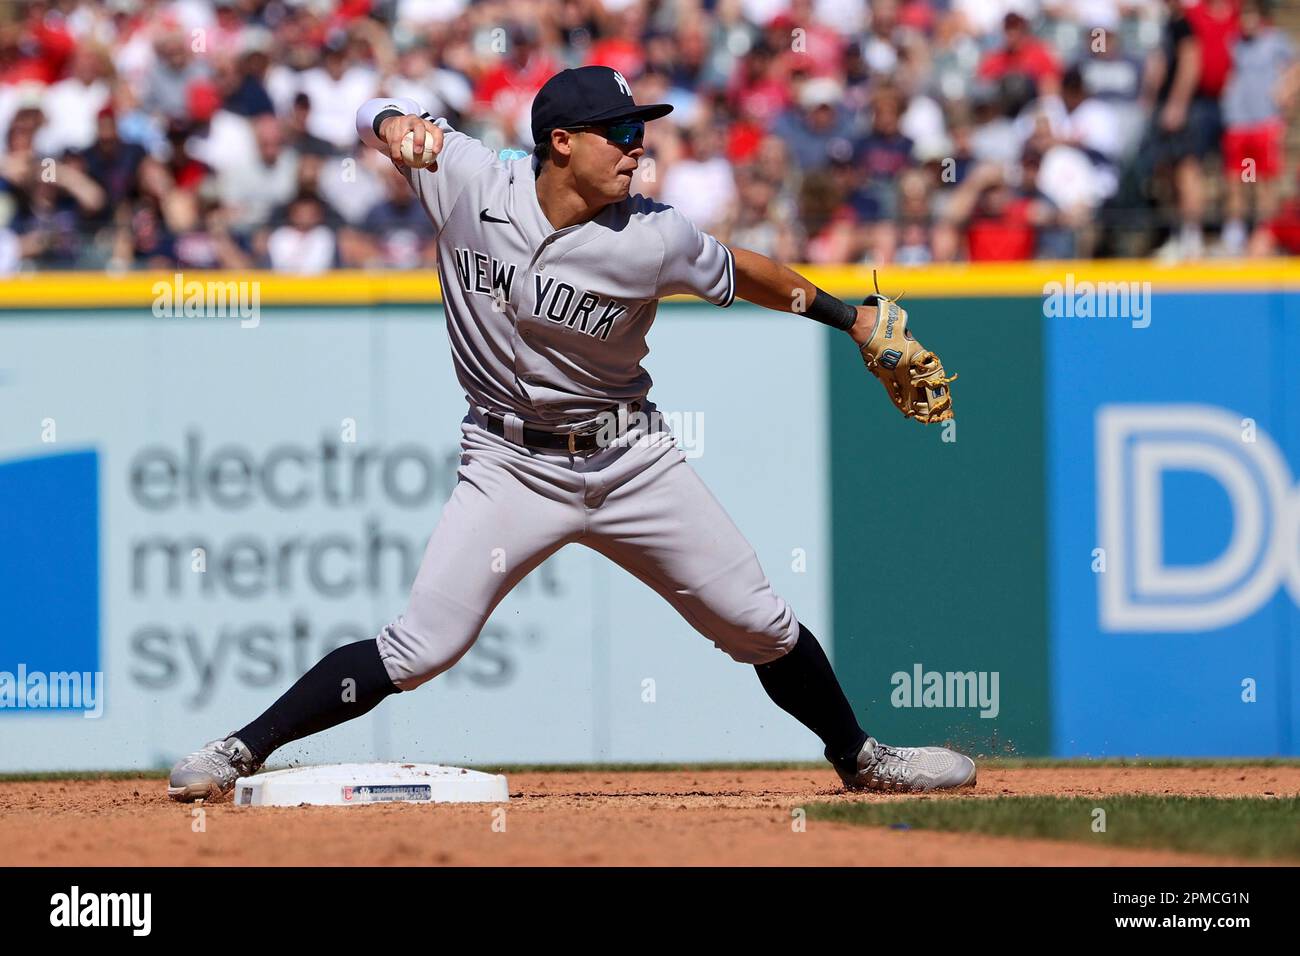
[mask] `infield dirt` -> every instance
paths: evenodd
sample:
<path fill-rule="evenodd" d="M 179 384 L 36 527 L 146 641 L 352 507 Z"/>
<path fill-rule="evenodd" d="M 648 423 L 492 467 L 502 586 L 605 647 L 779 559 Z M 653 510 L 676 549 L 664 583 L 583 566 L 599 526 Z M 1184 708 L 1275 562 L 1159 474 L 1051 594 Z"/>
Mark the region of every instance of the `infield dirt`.
<path fill-rule="evenodd" d="M 829 770 L 702 770 L 509 773 L 509 804 L 264 808 L 236 808 L 229 802 L 187 806 L 167 800 L 163 777 L 0 782 L 0 850 L 7 865 L 948 865 L 1188 865 L 1245 862 L 1159 850 L 1094 847 L 1081 843 L 863 827 L 807 819 L 805 832 L 795 831 L 793 810 L 817 801 L 945 800 L 951 795 L 897 796 L 845 794 Z M 977 787 L 961 791 L 957 798 L 1024 795 L 1097 796 L 1137 793 L 1206 796 L 1291 796 L 1300 794 L 1300 766 L 1155 768 L 1135 767 L 981 769 Z"/>

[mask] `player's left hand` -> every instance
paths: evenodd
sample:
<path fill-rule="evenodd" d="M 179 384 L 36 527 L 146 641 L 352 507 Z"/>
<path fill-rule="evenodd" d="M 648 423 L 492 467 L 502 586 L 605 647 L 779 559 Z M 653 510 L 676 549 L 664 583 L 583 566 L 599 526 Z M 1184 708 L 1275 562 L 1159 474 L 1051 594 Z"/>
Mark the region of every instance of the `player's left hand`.
<path fill-rule="evenodd" d="M 935 354 L 923 348 L 907 327 L 907 314 L 895 301 L 877 293 L 867 297 L 863 306 L 857 308 L 858 317 L 849 334 L 858 345 L 867 369 L 880 380 L 891 400 L 907 418 L 914 418 L 926 424 L 954 419 L 950 384 L 958 376 L 946 377 L 941 361 Z"/>

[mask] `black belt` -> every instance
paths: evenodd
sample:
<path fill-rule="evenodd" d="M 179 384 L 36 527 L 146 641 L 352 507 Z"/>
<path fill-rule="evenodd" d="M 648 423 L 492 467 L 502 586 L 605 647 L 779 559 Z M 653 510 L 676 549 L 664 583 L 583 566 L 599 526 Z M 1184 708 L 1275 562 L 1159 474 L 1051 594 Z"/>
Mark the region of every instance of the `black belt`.
<path fill-rule="evenodd" d="M 604 427 L 604 421 L 585 429 L 560 433 L 523 426 L 522 432 L 523 444 L 529 447 L 565 451 L 571 454 L 589 451 L 602 447 L 598 438 Z M 487 430 L 495 435 L 506 437 L 505 422 L 503 418 L 488 412 L 485 416 Z M 642 404 L 638 401 L 627 406 L 629 416 L 639 410 Z M 606 414 L 618 414 L 612 411 Z"/>

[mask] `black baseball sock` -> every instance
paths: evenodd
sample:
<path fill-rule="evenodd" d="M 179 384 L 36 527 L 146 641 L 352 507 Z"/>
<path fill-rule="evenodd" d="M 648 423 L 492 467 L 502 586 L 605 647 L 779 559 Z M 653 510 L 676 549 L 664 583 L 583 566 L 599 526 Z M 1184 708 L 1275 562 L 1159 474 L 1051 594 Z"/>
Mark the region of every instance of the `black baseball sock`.
<path fill-rule="evenodd" d="M 862 730 L 825 654 L 816 638 L 801 623 L 799 638 L 793 649 L 777 660 L 755 666 L 760 682 L 773 701 L 815 733 L 825 745 L 825 756 L 837 767 L 851 770 L 856 764 L 856 758 L 867 738 L 866 732 Z"/>
<path fill-rule="evenodd" d="M 386 697 L 399 691 L 388 676 L 379 653 L 376 640 L 369 639 L 339 647 L 319 661 L 257 719 L 232 735 L 240 739 L 259 761 L 264 761 L 273 751 L 287 743 L 311 735 L 367 713 Z"/>

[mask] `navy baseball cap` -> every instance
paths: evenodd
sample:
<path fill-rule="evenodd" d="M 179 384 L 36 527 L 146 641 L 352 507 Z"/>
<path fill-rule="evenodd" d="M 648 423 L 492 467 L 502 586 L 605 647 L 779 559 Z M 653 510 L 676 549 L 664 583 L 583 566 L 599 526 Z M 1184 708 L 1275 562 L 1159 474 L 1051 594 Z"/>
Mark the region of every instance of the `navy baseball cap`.
<path fill-rule="evenodd" d="M 671 104 L 637 105 L 634 101 L 629 83 L 618 71 L 606 66 L 591 65 L 562 71 L 549 79 L 537 94 L 532 104 L 531 123 L 534 143 L 545 142 L 552 130 L 588 125 L 601 125 L 630 120 L 652 120 L 666 115 L 674 109 Z"/>

